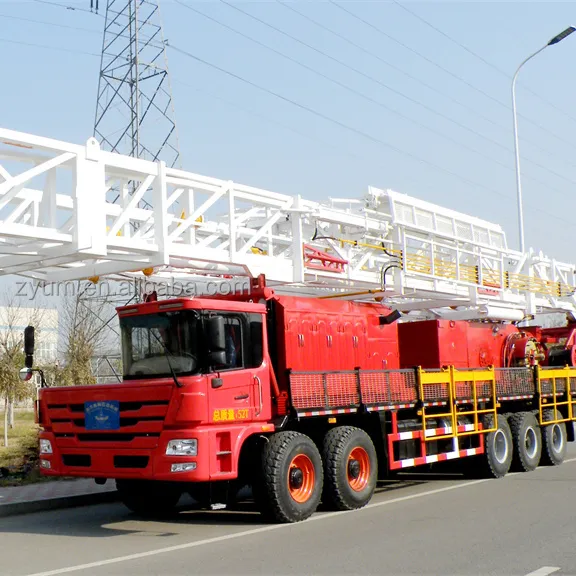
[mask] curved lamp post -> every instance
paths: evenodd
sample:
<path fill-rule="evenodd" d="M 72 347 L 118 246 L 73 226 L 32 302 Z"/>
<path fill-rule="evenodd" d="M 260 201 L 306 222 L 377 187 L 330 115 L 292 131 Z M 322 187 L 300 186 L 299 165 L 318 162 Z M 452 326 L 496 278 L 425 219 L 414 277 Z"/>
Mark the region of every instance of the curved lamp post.
<path fill-rule="evenodd" d="M 516 168 L 517 196 L 518 206 L 519 233 L 520 249 L 523 253 L 525 249 L 524 242 L 524 230 L 523 215 L 520 164 L 519 146 L 518 137 L 518 128 L 516 106 L 515 86 L 517 77 L 523 65 L 547 47 L 558 43 L 575 31 L 576 27 L 570 26 L 553 38 L 545 45 L 525 59 L 518 67 L 514 75 L 512 83 L 512 101 L 513 107 L 514 129 Z"/>

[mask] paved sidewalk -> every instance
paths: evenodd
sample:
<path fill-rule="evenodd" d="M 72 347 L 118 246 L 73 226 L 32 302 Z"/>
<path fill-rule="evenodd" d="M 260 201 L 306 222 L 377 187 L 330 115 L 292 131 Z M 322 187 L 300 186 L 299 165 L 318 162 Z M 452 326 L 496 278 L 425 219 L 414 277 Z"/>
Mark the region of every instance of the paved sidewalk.
<path fill-rule="evenodd" d="M 0 517 L 20 513 L 24 513 L 42 510 L 95 503 L 114 500 L 116 491 L 115 482 L 109 480 L 105 485 L 98 485 L 91 479 L 76 479 L 78 480 L 50 481 L 14 487 L 0 487 Z"/>

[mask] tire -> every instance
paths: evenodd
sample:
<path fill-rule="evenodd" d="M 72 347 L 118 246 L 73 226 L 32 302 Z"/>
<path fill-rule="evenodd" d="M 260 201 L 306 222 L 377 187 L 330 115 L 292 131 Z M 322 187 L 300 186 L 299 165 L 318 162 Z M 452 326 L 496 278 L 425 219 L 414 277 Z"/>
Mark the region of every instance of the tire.
<path fill-rule="evenodd" d="M 514 449 L 511 470 L 516 471 L 528 472 L 535 470 L 538 466 L 541 458 L 542 450 L 542 435 L 538 421 L 533 413 L 529 412 L 510 413 L 508 420 L 512 433 Z"/>
<path fill-rule="evenodd" d="M 507 420 L 502 414 L 497 415 L 497 429 L 485 435 L 484 443 L 485 447 L 485 453 L 476 458 L 470 458 L 468 462 L 462 464 L 464 473 L 468 478 L 503 478 L 509 471 L 512 463 L 513 451 L 513 439 L 511 430 Z M 492 428 L 493 424 L 493 416 L 490 415 L 483 418 L 483 424 L 484 428 Z"/>
<path fill-rule="evenodd" d="M 173 511 L 181 497 L 182 491 L 180 488 L 169 482 L 160 482 L 140 480 L 133 481 L 127 480 L 116 480 L 117 489 L 121 500 L 126 507 L 135 513 L 141 516 L 151 518 L 158 518 L 170 515 Z"/>
<path fill-rule="evenodd" d="M 544 425 L 541 427 L 542 435 L 542 451 L 541 464 L 547 466 L 560 466 L 564 461 L 567 450 L 567 436 L 566 423 L 562 422 L 557 424 Z M 545 422 L 553 419 L 553 410 L 546 410 L 543 415 L 543 419 Z M 556 420 L 562 417 L 559 411 L 556 409 Z"/>
<path fill-rule="evenodd" d="M 268 520 L 278 523 L 292 523 L 302 521 L 308 518 L 316 511 L 321 499 L 323 482 L 323 468 L 320 452 L 312 440 L 306 435 L 292 431 L 284 431 L 272 435 L 262 448 L 262 468 L 260 477 L 256 479 L 254 490 L 255 501 L 262 515 Z"/>
<path fill-rule="evenodd" d="M 341 426 L 332 429 L 326 434 L 323 442 L 324 480 L 324 489 L 322 499 L 323 505 L 332 510 L 351 510 L 361 508 L 371 500 L 376 486 L 378 466 L 376 450 L 370 437 L 361 429 L 348 426 Z"/>

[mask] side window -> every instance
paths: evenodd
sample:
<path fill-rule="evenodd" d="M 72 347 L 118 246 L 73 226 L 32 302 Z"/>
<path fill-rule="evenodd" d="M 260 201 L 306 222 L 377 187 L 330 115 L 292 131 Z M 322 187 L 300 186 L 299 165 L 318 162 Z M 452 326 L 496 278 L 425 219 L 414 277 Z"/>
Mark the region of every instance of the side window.
<path fill-rule="evenodd" d="M 223 313 L 225 327 L 224 331 L 226 346 L 226 365 L 220 369 L 225 370 L 233 370 L 253 368 L 261 366 L 263 359 L 263 317 L 259 314 L 245 314 Z"/>

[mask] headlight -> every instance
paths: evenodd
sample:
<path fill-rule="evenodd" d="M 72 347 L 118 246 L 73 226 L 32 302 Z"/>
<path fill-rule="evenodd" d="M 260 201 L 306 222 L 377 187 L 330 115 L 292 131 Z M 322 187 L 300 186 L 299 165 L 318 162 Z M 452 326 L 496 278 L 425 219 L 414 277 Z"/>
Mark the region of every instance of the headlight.
<path fill-rule="evenodd" d="M 171 472 L 188 472 L 193 471 L 196 469 L 196 465 L 195 461 L 190 463 L 176 463 L 171 465 Z"/>
<path fill-rule="evenodd" d="M 40 439 L 40 453 L 43 454 L 51 454 L 53 453 L 51 443 L 49 440 L 45 439 Z"/>
<path fill-rule="evenodd" d="M 197 456 L 197 439 L 177 439 L 175 440 L 170 440 L 167 446 L 166 455 L 177 456 Z"/>

